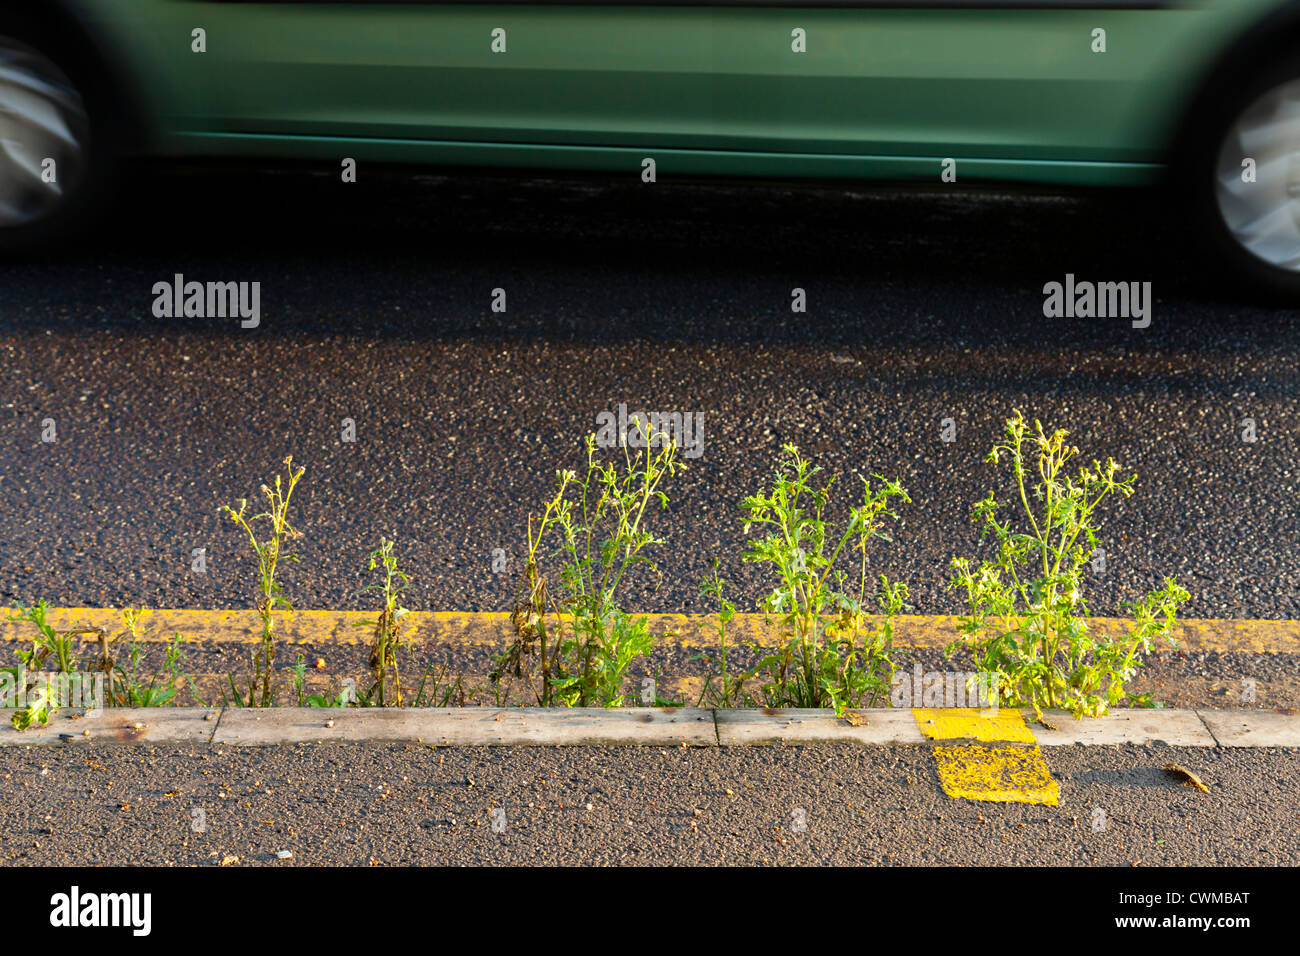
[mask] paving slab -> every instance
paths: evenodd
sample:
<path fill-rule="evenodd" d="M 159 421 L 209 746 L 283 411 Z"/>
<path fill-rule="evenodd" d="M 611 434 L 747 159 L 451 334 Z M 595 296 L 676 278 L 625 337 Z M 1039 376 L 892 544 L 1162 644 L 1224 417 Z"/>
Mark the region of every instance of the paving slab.
<path fill-rule="evenodd" d="M 1203 710 L 1196 712 L 1222 747 L 1300 747 L 1300 715 L 1289 715 L 1266 711 L 1247 712 L 1207 711 Z"/>
<path fill-rule="evenodd" d="M 717 737 L 711 710 L 688 708 L 631 708 L 623 709 L 579 708 L 550 710 L 534 708 L 456 708 L 347 710 L 343 709 L 280 708 L 273 710 L 226 710 L 213 742 L 219 744 L 253 746 L 312 741 L 351 742 L 366 740 L 420 741 L 426 744 L 459 746 L 584 745 L 634 744 L 652 746 L 717 746 Z"/>
<path fill-rule="evenodd" d="M 720 709 L 716 711 L 719 743 L 724 746 L 832 743 L 848 743 L 870 745 L 917 744 L 925 742 L 909 709 L 875 709 L 854 712 L 856 725 L 848 719 L 836 717 L 833 711 L 824 709 L 768 709 L 758 710 Z"/>

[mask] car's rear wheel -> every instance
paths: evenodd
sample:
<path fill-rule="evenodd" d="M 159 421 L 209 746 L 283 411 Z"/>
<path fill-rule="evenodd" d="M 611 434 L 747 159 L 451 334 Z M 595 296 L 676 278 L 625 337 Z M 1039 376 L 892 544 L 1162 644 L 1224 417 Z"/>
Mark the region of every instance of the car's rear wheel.
<path fill-rule="evenodd" d="M 1208 112 L 1195 151 L 1190 189 L 1195 195 L 1202 234 L 1207 237 L 1212 267 L 1219 266 L 1247 290 L 1263 297 L 1300 300 L 1300 61 L 1294 61 L 1248 82 L 1229 85 L 1231 92 L 1220 96 Z"/>
<path fill-rule="evenodd" d="M 97 189 L 102 188 L 110 159 L 104 136 L 97 127 L 83 89 L 87 81 L 72 78 L 79 72 L 70 56 L 56 51 L 39 31 L 28 31 L 0 21 L 0 252 L 20 252 L 40 248 L 77 230 L 89 217 Z"/>

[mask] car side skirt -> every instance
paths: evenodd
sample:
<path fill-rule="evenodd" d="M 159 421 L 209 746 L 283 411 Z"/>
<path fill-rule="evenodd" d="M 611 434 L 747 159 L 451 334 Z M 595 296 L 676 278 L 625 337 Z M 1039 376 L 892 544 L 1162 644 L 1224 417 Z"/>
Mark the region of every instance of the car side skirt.
<path fill-rule="evenodd" d="M 955 159 L 959 181 L 1004 181 L 1085 186 L 1140 186 L 1158 183 L 1166 167 L 1156 163 L 1046 160 L 971 157 L 813 154 L 540 144 L 273 135 L 231 132 L 181 132 L 169 137 L 163 152 L 193 156 L 210 155 L 277 158 L 290 157 L 340 162 L 343 157 L 389 163 L 407 163 L 435 166 L 480 166 L 581 171 L 624 172 L 639 180 L 645 158 L 654 158 L 658 181 L 670 180 L 674 175 L 798 179 L 915 180 L 935 183 L 943 162 Z"/>

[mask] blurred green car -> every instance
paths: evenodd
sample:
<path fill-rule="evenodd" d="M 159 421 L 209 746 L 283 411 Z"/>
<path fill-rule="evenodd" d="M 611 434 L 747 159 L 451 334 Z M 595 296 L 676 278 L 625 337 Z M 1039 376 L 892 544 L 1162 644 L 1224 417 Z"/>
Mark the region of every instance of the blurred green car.
<path fill-rule="evenodd" d="M 1281 0 L 590 0 L 507 4 L 427 0 L 0 0 L 0 248 L 24 249 L 75 226 L 108 191 L 116 160 L 136 156 L 255 156 L 319 160 L 343 171 L 345 160 L 625 172 L 629 177 L 669 179 L 675 175 L 1125 186 L 1166 184 L 1222 266 L 1264 290 L 1300 293 L 1300 2 Z"/>

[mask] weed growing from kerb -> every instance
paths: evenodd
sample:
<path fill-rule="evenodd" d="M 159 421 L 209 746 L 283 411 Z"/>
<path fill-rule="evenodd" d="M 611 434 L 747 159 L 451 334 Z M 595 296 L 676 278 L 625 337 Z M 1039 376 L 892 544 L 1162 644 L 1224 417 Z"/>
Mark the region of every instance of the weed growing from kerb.
<path fill-rule="evenodd" d="M 834 476 L 821 485 L 813 484 L 821 469 L 807 462 L 793 444 L 785 444 L 770 489 L 748 497 L 742 503 L 746 534 L 756 527 L 767 531 L 743 556 L 743 561 L 771 565 L 778 586 L 760 603 L 765 613 L 780 620 L 781 641 L 777 651 L 763 658 L 742 680 L 761 679 L 761 704 L 771 707 L 833 707 L 841 716 L 848 707 L 869 707 L 888 699 L 895 666 L 892 659 L 893 619 L 906 606 L 907 586 L 880 575 L 874 598 L 883 615 L 868 620 L 868 544 L 874 539 L 891 540 L 884 530 L 883 519 L 899 517 L 893 509 L 893 501 L 911 502 L 899 482 L 878 477 L 879 487 L 862 478 L 862 503 L 851 508 L 846 526 L 837 536 L 824 516 L 835 481 Z M 855 585 L 837 563 L 849 551 L 858 553 L 859 572 Z"/>
<path fill-rule="evenodd" d="M 453 678 L 450 677 L 450 665 L 445 664 L 441 666 L 426 670 L 416 691 L 415 696 L 410 706 L 417 708 L 422 707 L 432 707 L 443 708 L 451 706 L 465 707 L 478 691 L 468 691 L 464 683 L 464 674 L 459 674 Z"/>
<path fill-rule="evenodd" d="M 48 667 L 57 675 L 71 675 L 79 671 L 79 663 L 73 650 L 73 639 L 80 635 L 91 634 L 103 639 L 104 635 L 102 629 L 87 627 L 58 630 L 48 622 L 49 605 L 42 599 L 33 606 L 15 605 L 8 619 L 32 624 L 37 629 L 30 648 L 17 650 L 16 655 L 23 666 L 3 669 L 16 691 L 20 679 L 24 679 L 27 705 L 17 709 L 11 717 L 11 723 L 16 729 L 23 730 L 35 724 L 47 724 L 53 711 L 64 702 L 56 699 L 49 683 L 39 678 L 38 674 Z"/>
<path fill-rule="evenodd" d="M 302 536 L 288 523 L 288 511 L 292 492 L 306 470 L 301 467 L 294 469 L 290 455 L 284 461 L 286 478 L 276 475 L 273 486 L 262 485 L 261 489 L 268 510 L 248 517 L 248 499 L 240 499 L 238 510 L 223 505 L 221 509 L 247 536 L 258 562 L 259 575 L 257 611 L 261 622 L 261 640 L 251 657 L 252 674 L 248 677 L 246 694 L 239 693 L 233 674 L 227 677 L 234 706 L 273 706 L 273 673 L 276 650 L 273 631 L 276 610 L 292 610 L 291 604 L 284 594 L 276 575 L 281 559 L 296 561 L 296 556 L 285 553 L 289 542 Z M 258 529 L 266 527 L 266 536 L 260 539 Z"/>
<path fill-rule="evenodd" d="M 744 702 L 743 689 L 744 675 L 728 671 L 727 625 L 734 618 L 736 611 L 734 604 L 723 596 L 728 584 L 718 574 L 719 560 L 715 558 L 711 575 L 703 580 L 699 586 L 699 592 L 705 596 L 712 597 L 718 605 L 717 623 L 708 624 L 716 631 L 718 638 L 718 656 L 715 658 L 706 653 L 692 659 L 706 663 L 709 669 L 696 707 L 703 706 L 706 701 L 713 707 L 736 707 Z"/>
<path fill-rule="evenodd" d="M 295 664 L 290 667 L 290 674 L 296 695 L 298 707 L 323 708 L 342 708 L 353 702 L 348 688 L 339 685 L 335 679 L 331 678 L 329 688 L 326 693 L 312 695 L 306 694 L 305 683 L 306 664 L 301 653 L 298 653 Z"/>
<path fill-rule="evenodd" d="M 107 705 L 119 707 L 144 707 L 163 706 L 174 703 L 179 685 L 188 685 L 192 697 L 201 704 L 207 704 L 199 697 L 194 679 L 183 667 L 184 653 L 182 645 L 187 641 L 178 633 L 164 642 L 164 656 L 160 666 L 151 673 L 146 674 L 140 670 L 144 652 L 140 644 L 139 622 L 144 610 L 127 608 L 122 611 L 124 631 L 117 639 L 125 638 L 125 660 L 116 662 L 110 654 L 107 635 L 101 635 L 101 654 L 97 669 L 106 673 L 108 682 Z"/>
<path fill-rule="evenodd" d="M 1031 429 L 1017 410 L 985 461 L 994 465 L 1009 462 L 1016 484 L 1015 519 L 1001 516 L 993 493 L 975 505 L 972 518 L 997 542 L 998 555 L 974 568 L 967 558 L 955 558 L 953 586 L 965 590 L 970 612 L 959 620 L 962 638 L 946 649 L 949 656 L 963 643 L 971 648 L 979 670 L 999 672 L 999 702 L 1008 706 L 1032 706 L 1040 719 L 1042 708 L 1063 708 L 1078 716 L 1099 716 L 1123 698 L 1146 703 L 1126 692 L 1124 685 L 1142 665 L 1140 654 L 1150 651 L 1152 640 L 1168 637 L 1179 607 L 1190 595 L 1171 578 L 1138 602 L 1124 604 L 1134 618 L 1128 634 L 1115 638 L 1090 632 L 1083 592 L 1083 571 L 1097 545 L 1096 516 L 1101 503 L 1112 495 L 1131 496 L 1135 475 L 1123 480 L 1113 459 L 1081 468 L 1072 476 L 1066 469 L 1079 450 L 1067 443 L 1064 429 L 1047 434 L 1037 420 Z"/>
<path fill-rule="evenodd" d="M 355 626 L 368 626 L 374 631 L 369 662 L 373 679 L 371 689 L 361 696 L 363 703 L 381 706 L 402 706 L 398 653 L 402 645 L 400 634 L 401 618 L 410 612 L 399 604 L 400 595 L 409 585 L 409 577 L 398 568 L 393 551 L 394 541 L 380 537 L 380 547 L 369 555 L 368 571 L 380 570 L 380 583 L 365 586 L 362 590 L 379 592 L 381 606 L 377 618 L 360 621 Z"/>
<path fill-rule="evenodd" d="M 654 642 L 645 617 L 631 617 L 620 607 L 619 593 L 629 571 L 640 565 L 654 569 L 646 550 L 661 543 L 647 528 L 647 511 L 653 503 L 664 509 L 669 501 L 660 488 L 662 481 L 686 466 L 676 458 L 676 448 L 661 435 L 662 448 L 647 447 L 632 454 L 624 445 L 621 461 L 599 462 L 594 434 L 586 439 L 586 468 L 581 475 L 571 470 L 557 473 L 558 487 L 536 525 L 531 514 L 528 525 L 528 556 L 512 616 L 516 640 L 496 664 L 490 678 L 497 687 L 506 675 L 527 680 L 540 706 L 624 706 L 627 673 L 632 663 L 649 654 Z M 559 562 L 558 581 L 542 570 L 543 547 L 551 544 Z"/>
<path fill-rule="evenodd" d="M 17 603 L 8 619 L 32 624 L 37 632 L 29 649 L 17 651 L 17 655 L 29 671 L 42 670 L 48 663 L 56 673 L 71 674 L 77 669 L 77 662 L 73 647 L 73 637 L 84 634 L 103 635 L 99 628 L 77 628 L 58 630 L 48 623 L 49 605 L 43 599 L 30 608 Z"/>

